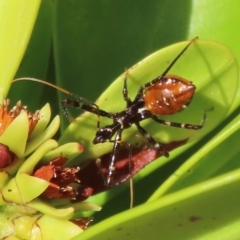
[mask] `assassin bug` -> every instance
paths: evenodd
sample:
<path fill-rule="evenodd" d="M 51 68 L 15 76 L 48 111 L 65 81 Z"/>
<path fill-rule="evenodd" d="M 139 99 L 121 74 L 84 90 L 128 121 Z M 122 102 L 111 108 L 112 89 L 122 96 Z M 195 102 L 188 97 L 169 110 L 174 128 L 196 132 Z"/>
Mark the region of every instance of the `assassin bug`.
<path fill-rule="evenodd" d="M 106 179 L 104 179 L 106 186 L 111 186 L 111 180 L 114 174 L 117 155 L 119 148 L 122 143 L 122 133 L 125 129 L 129 128 L 134 124 L 143 137 L 149 142 L 152 147 L 158 150 L 160 154 L 168 157 L 169 154 L 164 145 L 153 138 L 150 135 L 140 124 L 141 121 L 150 118 L 159 124 L 173 127 L 197 130 L 201 129 L 204 125 L 206 121 L 206 112 L 205 110 L 201 121 L 198 125 L 164 121 L 156 115 L 171 115 L 184 110 L 191 101 L 196 88 L 194 84 L 191 82 L 175 75 L 167 74 L 177 61 L 188 48 L 197 38 L 193 38 L 174 59 L 160 76 L 151 81 L 140 86 L 134 99 L 132 100 L 129 98 L 127 85 L 128 71 L 125 75 L 122 93 L 124 101 L 126 102 L 126 108 L 122 111 L 113 113 L 102 110 L 96 104 L 92 103 L 85 99 L 52 84 L 33 78 L 17 79 L 13 81 L 24 80 L 30 80 L 43 83 L 51 86 L 73 97 L 76 100 L 68 99 L 61 100 L 61 107 L 68 118 L 71 119 L 71 116 L 68 111 L 66 106 L 69 105 L 97 115 L 99 117 L 105 117 L 113 120 L 112 124 L 100 128 L 100 121 L 97 122 L 98 129 L 92 142 L 95 144 L 109 142 L 113 142 L 113 148 L 109 166 L 108 174 Z"/>

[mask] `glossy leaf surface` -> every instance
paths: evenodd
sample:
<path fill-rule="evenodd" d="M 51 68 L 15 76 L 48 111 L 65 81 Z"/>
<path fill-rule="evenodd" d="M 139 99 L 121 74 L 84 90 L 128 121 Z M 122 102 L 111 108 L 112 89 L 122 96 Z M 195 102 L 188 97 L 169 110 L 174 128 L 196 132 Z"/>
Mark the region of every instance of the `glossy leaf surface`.
<path fill-rule="evenodd" d="M 202 119 L 204 110 L 214 108 L 214 110 L 207 112 L 208 118 L 206 126 L 202 129 L 198 131 L 181 129 L 159 125 L 151 120 L 144 121 L 142 124 L 158 141 L 165 143 L 178 140 L 200 138 L 213 129 L 227 116 L 229 110 L 235 99 L 238 82 L 238 73 L 236 61 L 234 57 L 228 49 L 221 45 L 213 42 L 208 42 L 197 40 L 183 55 L 170 71 L 171 73 L 193 81 L 197 88 L 195 95 L 189 107 L 185 110 L 175 115 L 162 118 L 169 121 L 185 123 L 199 124 Z M 149 56 L 145 59 L 129 69 L 128 87 L 129 91 L 129 96 L 133 99 L 137 91 L 139 86 L 155 78 L 160 75 L 179 52 L 186 46 L 187 42 L 183 42 L 161 50 Z M 97 116 L 90 113 L 85 113 L 72 122 L 61 137 L 60 142 L 63 143 L 70 141 L 78 141 L 83 143 L 86 149 L 81 158 L 92 157 L 97 157 L 111 150 L 112 144 L 102 144 L 94 145 L 91 143 L 96 131 Z M 99 97 L 96 103 L 104 110 L 110 112 L 122 111 L 125 107 L 125 103 L 123 99 L 121 90 L 123 86 L 124 73 Z M 124 139 L 129 142 L 137 133 L 136 129 L 133 127 L 126 131 Z M 101 118 L 101 126 L 105 126 L 108 122 Z M 231 86 L 225 79 L 232 79 Z M 218 54 L 219 58 L 215 58 L 216 54 Z"/>
<path fill-rule="evenodd" d="M 86 231 L 80 236 L 72 239 L 74 240 L 87 239 L 102 239 L 106 238 L 111 239 L 156 239 L 156 235 L 164 239 L 228 239 L 235 239 L 239 238 L 238 226 L 240 222 L 239 217 L 239 194 L 236 195 L 240 181 L 240 171 L 236 170 L 209 180 L 166 196 L 158 200 L 147 203 L 128 211 L 122 213 L 106 220 Z"/>
<path fill-rule="evenodd" d="M 0 3 L 0 50 L 1 54 L 0 69 L 0 86 L 4 88 L 4 96 L 6 96 L 10 86 L 12 78 L 13 78 L 18 68 L 23 55 L 28 43 L 35 21 L 40 3 L 40 0 L 14 1 L 7 1 L 1 0 Z"/>

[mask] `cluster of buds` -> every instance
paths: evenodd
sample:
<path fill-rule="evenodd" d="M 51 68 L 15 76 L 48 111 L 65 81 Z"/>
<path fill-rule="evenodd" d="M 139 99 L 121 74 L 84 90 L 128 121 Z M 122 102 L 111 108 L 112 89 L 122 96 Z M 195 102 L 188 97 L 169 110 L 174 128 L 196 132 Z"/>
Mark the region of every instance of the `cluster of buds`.
<path fill-rule="evenodd" d="M 0 210 L 0 239 L 69 239 L 81 233 L 91 220 L 91 218 L 73 218 L 75 214 L 83 211 L 96 210 L 101 210 L 95 204 L 79 202 L 72 204 L 72 200 L 76 199 L 81 182 L 77 174 L 81 168 L 77 167 L 69 167 L 65 166 L 74 158 L 83 151 L 83 147 L 78 143 L 74 142 L 59 146 L 55 140 L 51 139 L 59 128 L 60 122 L 59 116 L 55 117 L 49 125 L 51 112 L 48 103 L 41 109 L 32 114 L 20 101 L 11 109 L 9 109 L 10 100 L 6 99 L 0 106 Z"/>

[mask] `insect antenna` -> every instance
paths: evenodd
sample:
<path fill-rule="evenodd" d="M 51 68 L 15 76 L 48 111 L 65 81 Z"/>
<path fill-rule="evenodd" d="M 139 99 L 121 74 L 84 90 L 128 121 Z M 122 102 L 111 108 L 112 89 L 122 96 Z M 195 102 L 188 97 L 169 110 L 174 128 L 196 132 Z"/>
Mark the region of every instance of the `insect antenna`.
<path fill-rule="evenodd" d="M 174 59 L 170 64 L 161 75 L 163 77 L 166 75 L 173 66 L 183 54 L 194 41 L 198 39 L 198 37 L 193 38 L 190 42 L 189 40 L 189 42 L 182 50 Z"/>
<path fill-rule="evenodd" d="M 24 77 L 22 78 L 18 78 L 13 80 L 12 83 L 20 81 L 31 81 L 41 83 L 45 85 L 47 85 L 58 90 L 59 91 L 68 95 L 78 100 L 79 101 L 81 101 L 85 103 L 86 104 L 93 105 L 98 107 L 97 105 L 88 100 L 73 93 L 65 89 L 51 83 L 40 79 L 28 77 Z"/>
<path fill-rule="evenodd" d="M 77 101 L 75 101 L 68 99 L 61 100 L 60 105 L 61 103 L 61 107 L 64 113 L 70 121 L 74 120 L 74 119 L 69 112 L 66 106 L 66 105 L 70 105 L 77 108 L 81 109 L 84 111 L 92 112 L 93 113 L 98 116 L 97 128 L 99 129 L 100 123 L 100 117 L 101 111 L 98 106 L 94 103 L 67 90 L 63 88 L 43 80 L 35 78 L 28 77 L 24 77 L 22 78 L 18 78 L 13 80 L 12 83 L 14 83 L 20 81 L 31 81 L 41 83 L 45 85 L 49 86 L 65 94 L 70 96 L 76 100 Z"/>

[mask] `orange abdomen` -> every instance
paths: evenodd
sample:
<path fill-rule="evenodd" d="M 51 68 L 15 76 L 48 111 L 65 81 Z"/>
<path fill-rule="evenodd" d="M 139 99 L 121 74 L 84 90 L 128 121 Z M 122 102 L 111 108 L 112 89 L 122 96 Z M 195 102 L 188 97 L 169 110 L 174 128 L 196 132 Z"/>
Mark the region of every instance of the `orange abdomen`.
<path fill-rule="evenodd" d="M 144 94 L 145 107 L 152 113 L 158 115 L 170 115 L 176 113 L 185 109 L 190 102 L 194 94 L 196 87 L 191 82 L 184 79 L 178 76 L 174 75 L 165 75 L 161 81 L 147 88 Z"/>

